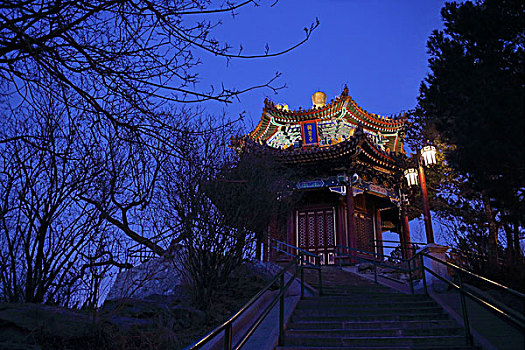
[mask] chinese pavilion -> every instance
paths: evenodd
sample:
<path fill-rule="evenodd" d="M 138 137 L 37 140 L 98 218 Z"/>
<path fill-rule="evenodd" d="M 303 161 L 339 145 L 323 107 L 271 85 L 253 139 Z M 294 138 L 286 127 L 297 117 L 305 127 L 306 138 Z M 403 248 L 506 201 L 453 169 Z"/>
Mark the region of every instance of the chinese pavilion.
<path fill-rule="evenodd" d="M 406 115 L 382 116 L 367 112 L 350 97 L 346 86 L 341 95 L 327 104 L 325 93 L 317 92 L 312 96 L 313 108 L 306 110 L 291 111 L 286 105 L 275 104 L 266 99 L 261 119 L 256 128 L 237 143 L 239 152 L 248 150 L 269 154 L 279 161 L 291 167 L 299 167 L 308 175 L 292 184 L 293 190 L 303 192 L 300 200 L 290 211 L 286 222 L 276 221 L 269 226 L 269 236 L 320 255 L 323 264 L 335 264 L 335 246 L 339 244 L 363 250 L 381 252 L 381 244 L 373 246 L 372 242 L 382 242 L 382 232 L 390 231 L 399 233 L 402 247 L 409 241 L 408 223 L 400 206 L 400 184 L 402 180 L 402 170 L 399 160 L 404 154 L 403 145 L 406 123 Z"/>

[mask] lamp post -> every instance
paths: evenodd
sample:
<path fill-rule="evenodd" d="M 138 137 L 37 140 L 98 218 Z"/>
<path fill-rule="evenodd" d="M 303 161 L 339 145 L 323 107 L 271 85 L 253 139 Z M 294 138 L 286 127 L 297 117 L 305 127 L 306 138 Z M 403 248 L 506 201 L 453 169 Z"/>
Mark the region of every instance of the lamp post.
<path fill-rule="evenodd" d="M 429 205 L 426 182 L 423 165 L 421 159 L 422 158 L 425 166 L 436 164 L 436 147 L 429 145 L 422 148 L 421 152 L 418 151 L 416 156 L 418 164 L 418 169 L 410 168 L 405 170 L 404 174 L 409 186 L 418 185 L 418 176 L 423 202 L 423 212 L 425 227 L 427 242 L 427 244 L 434 243 L 434 238 L 432 225 Z"/>

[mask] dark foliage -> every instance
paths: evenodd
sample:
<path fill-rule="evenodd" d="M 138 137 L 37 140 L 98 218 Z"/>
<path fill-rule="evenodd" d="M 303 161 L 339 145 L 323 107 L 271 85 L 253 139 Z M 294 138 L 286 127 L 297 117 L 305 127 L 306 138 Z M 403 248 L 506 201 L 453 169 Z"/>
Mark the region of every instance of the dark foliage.
<path fill-rule="evenodd" d="M 208 185 L 208 193 L 214 202 L 224 214 L 231 225 L 246 227 L 257 234 L 257 237 L 263 237 L 272 218 L 286 215 L 293 204 L 298 201 L 298 194 L 293 192 L 291 188 L 293 179 L 298 177 L 300 170 L 288 168 L 270 156 L 261 154 L 241 153 L 234 161 L 227 165 L 213 181 Z"/>
<path fill-rule="evenodd" d="M 446 220 L 460 219 L 459 228 L 468 235 L 470 229 L 472 237 L 466 239 L 472 244 L 481 231 L 488 232 L 487 249 L 495 265 L 498 248 L 498 232 L 503 228 L 507 235 L 507 252 L 518 260 L 522 254 L 519 244 L 525 221 L 525 143 L 525 4 L 518 0 L 486 0 L 477 2 L 447 3 L 442 10 L 445 29 L 441 31 L 434 31 L 428 41 L 430 73 L 421 85 L 418 105 L 412 116 L 413 128 L 411 137 L 414 145 L 419 146 L 427 139 L 437 143 L 445 155 L 443 166 L 433 171 L 439 176 L 429 182 L 440 195 L 436 197 L 433 207 Z"/>

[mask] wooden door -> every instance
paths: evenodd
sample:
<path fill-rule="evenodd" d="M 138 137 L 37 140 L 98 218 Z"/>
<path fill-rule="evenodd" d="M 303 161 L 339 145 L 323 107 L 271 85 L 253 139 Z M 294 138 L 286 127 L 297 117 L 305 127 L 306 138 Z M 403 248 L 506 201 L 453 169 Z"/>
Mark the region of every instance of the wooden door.
<path fill-rule="evenodd" d="M 326 208 L 324 209 L 318 209 L 299 211 L 296 212 L 297 217 L 296 232 L 296 240 L 298 247 L 321 256 L 321 264 L 335 264 L 335 249 L 336 241 L 335 208 Z"/>
<path fill-rule="evenodd" d="M 367 213 L 355 213 L 356 231 L 356 241 L 357 249 L 371 252 L 375 249 L 371 245 L 374 238 L 374 228 L 373 219 L 371 215 Z"/>

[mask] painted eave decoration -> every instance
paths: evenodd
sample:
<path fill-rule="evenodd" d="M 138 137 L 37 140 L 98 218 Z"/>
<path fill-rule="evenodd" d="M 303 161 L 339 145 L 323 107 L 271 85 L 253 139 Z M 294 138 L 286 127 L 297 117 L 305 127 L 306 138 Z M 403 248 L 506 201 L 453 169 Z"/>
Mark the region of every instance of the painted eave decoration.
<path fill-rule="evenodd" d="M 376 146 L 369 136 L 362 131 L 362 128 L 358 128 L 354 134 L 346 140 L 333 145 L 329 147 L 306 147 L 282 149 L 275 148 L 263 143 L 256 142 L 248 137 L 240 138 L 235 139 L 234 147 L 243 152 L 269 155 L 285 164 L 294 164 L 303 165 L 316 164 L 317 162 L 334 161 L 344 162 L 345 164 L 349 164 L 347 160 L 353 159 L 353 163 L 367 167 L 371 166 L 377 171 L 387 174 L 391 174 L 400 171 L 395 154 L 388 153 Z"/>
<path fill-rule="evenodd" d="M 255 129 L 246 137 L 257 143 L 263 144 L 276 149 L 325 148 L 331 148 L 335 145 L 350 140 L 359 126 L 369 140 L 379 149 L 386 153 L 404 153 L 403 142 L 407 120 L 406 113 L 390 116 L 382 116 L 368 112 L 359 106 L 348 94 L 348 90 L 346 86 L 342 94 L 327 104 L 306 110 L 291 111 L 285 106 L 281 106 L 266 99 L 261 119 Z M 309 135 L 308 130 L 313 130 Z"/>

